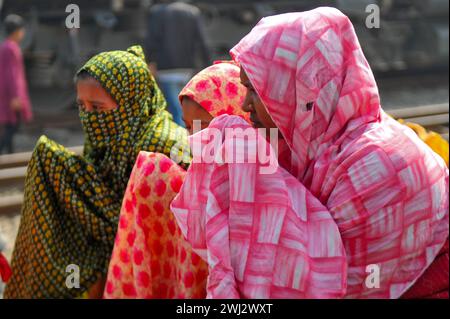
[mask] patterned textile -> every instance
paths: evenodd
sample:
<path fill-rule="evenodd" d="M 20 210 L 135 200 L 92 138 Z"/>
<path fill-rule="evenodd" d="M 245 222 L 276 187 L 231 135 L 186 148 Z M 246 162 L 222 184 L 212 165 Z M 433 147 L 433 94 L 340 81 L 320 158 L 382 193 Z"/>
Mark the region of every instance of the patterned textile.
<path fill-rule="evenodd" d="M 448 168 L 449 162 L 449 144 L 441 135 L 437 133 L 432 131 L 428 131 L 423 127 L 415 123 L 407 122 L 402 121 L 404 120 L 399 119 L 398 121 L 414 130 L 421 140 L 425 142 L 429 147 L 443 158 Z"/>
<path fill-rule="evenodd" d="M 214 117 L 219 116 L 223 114 L 238 115 L 249 121 L 249 115 L 240 108 L 245 97 L 246 89 L 240 82 L 240 70 L 239 66 L 231 61 L 217 61 L 213 65 L 208 67 L 201 71 L 192 78 L 182 90 L 179 95 L 180 103 L 185 96 L 190 98 L 200 105 Z"/>
<path fill-rule="evenodd" d="M 208 128 L 190 137 L 193 151 L 193 160 L 180 192 L 172 202 L 171 207 L 183 233 L 194 249 L 209 264 L 208 298 L 341 298 L 345 292 L 346 259 L 338 228 L 327 210 L 299 181 L 278 165 L 275 153 L 267 151 L 268 145 L 265 138 L 257 134 L 251 134 L 256 131 L 246 122 L 235 116 L 222 115 L 211 122 Z M 206 154 L 195 150 L 206 149 L 210 143 L 220 144 L 217 154 L 231 154 L 235 145 L 241 145 L 246 141 L 248 148 L 241 150 L 244 158 L 251 155 L 253 150 L 261 148 L 271 157 L 266 161 L 274 163 L 275 172 L 268 174 L 260 170 L 267 164 L 256 157 L 256 163 L 212 163 L 202 156 Z M 229 128 L 248 130 L 245 134 L 228 135 L 224 132 Z M 218 130 L 223 139 L 214 142 L 208 137 L 216 135 Z"/>
<path fill-rule="evenodd" d="M 405 299 L 430 298 L 449 299 L 449 239 L 448 239 L 435 259 L 429 267 L 424 273 L 405 294 L 401 297 Z M 414 130 L 419 137 L 434 151 L 442 157 L 448 166 L 449 162 L 449 143 L 441 137 L 438 133 L 432 131 L 428 131 L 421 126 L 415 123 L 405 122 L 399 119 L 399 122 L 404 124 Z"/>
<path fill-rule="evenodd" d="M 5 298 L 58 298 L 79 297 L 95 283 L 101 275 L 105 275 L 113 246 L 121 204 L 129 176 L 139 151 L 146 150 L 169 154 L 174 143 L 187 144 L 187 132 L 173 123 L 170 114 L 165 111 L 165 101 L 148 69 L 140 47 L 136 46 L 126 51 L 116 51 L 100 53 L 87 62 L 82 68 L 98 81 L 117 103 L 118 107 L 112 111 L 88 113 L 80 109 L 80 116 L 86 136 L 86 144 L 91 147 L 85 150 L 85 156 L 78 156 L 45 137 L 40 138 L 29 162 L 25 185 L 25 195 L 22 216 L 11 263 L 13 275 L 5 290 Z M 79 267 L 80 289 L 66 287 L 66 278 L 71 274 L 65 270 L 71 264 Z M 189 154 L 185 153 L 184 158 L 182 165 L 186 167 L 189 160 Z"/>
<path fill-rule="evenodd" d="M 204 298 L 206 292 L 207 266 L 192 250 L 191 246 L 183 237 L 172 213 L 169 209 L 169 205 L 183 182 L 185 171 L 164 155 L 145 152 L 140 152 L 131 175 L 123 203 L 119 222 L 119 226 L 109 267 L 107 283 L 104 294 L 104 298 Z"/>
<path fill-rule="evenodd" d="M 122 206 L 118 231 L 109 267 L 106 289 L 104 293 L 104 298 L 202 298 L 206 296 L 206 280 L 208 272 L 206 263 L 193 251 L 191 246 L 182 235 L 169 206 L 181 186 L 186 172 L 162 154 L 140 152 L 129 181 Z M 246 90 L 239 82 L 239 67 L 230 63 L 216 63 L 195 75 L 181 92 L 179 97 L 186 95 L 204 107 L 213 116 L 230 112 L 245 117 L 240 108 Z"/>
<path fill-rule="evenodd" d="M 325 206 L 339 229 L 340 239 L 331 234 L 335 246 L 344 245 L 348 268 L 340 276 L 347 286 L 345 298 L 398 298 L 410 287 L 432 262 L 448 237 L 449 228 L 448 209 L 448 169 L 443 160 L 419 139 L 413 131 L 390 118 L 381 109 L 377 86 L 349 19 L 335 8 L 319 8 L 307 12 L 285 14 L 262 19 L 254 29 L 231 50 L 231 54 L 246 72 L 252 84 L 283 136 L 291 151 L 291 164 L 284 167 Z M 196 172 L 191 166 L 182 189 L 172 204 L 180 226 L 194 246 L 201 241 L 200 250 L 206 247 L 209 255 L 213 256 L 215 247 L 210 248 L 214 235 L 221 236 L 232 228 L 258 229 L 257 220 L 240 218 L 241 211 L 255 209 L 255 217 L 263 212 L 252 196 L 259 193 L 258 177 L 250 174 L 250 168 L 236 172 L 236 176 L 222 178 L 224 185 L 233 180 L 229 191 L 235 194 L 234 186 L 251 199 L 248 207 L 243 202 L 239 211 L 214 226 L 203 221 L 198 225 L 190 221 L 205 213 L 203 204 L 206 200 L 209 208 L 228 200 L 226 196 L 217 199 L 215 191 L 207 188 L 191 194 L 197 187 L 186 180 L 198 181 L 201 172 Z M 256 266 L 246 261 L 255 250 L 248 250 L 247 242 L 270 235 L 281 236 L 278 222 L 266 222 L 272 226 L 261 233 L 238 232 L 221 239 L 237 245 L 235 251 L 243 252 L 230 266 L 216 275 L 228 279 L 220 282 L 226 287 L 208 286 L 208 296 L 215 296 L 217 291 L 228 291 L 222 297 L 250 296 L 243 285 L 236 293 L 236 286 L 246 280 L 261 283 L 250 295 L 263 295 L 269 285 L 285 289 L 290 287 L 276 277 L 265 276 L 275 260 L 286 258 L 283 254 L 260 253 Z M 365 283 L 371 269 L 379 269 L 380 288 L 372 288 Z M 208 258 L 209 268 L 223 264 L 230 265 L 227 259 L 212 260 Z M 283 273 L 292 274 L 296 268 L 289 263 L 283 263 Z M 301 212 L 309 214 L 308 204 L 299 198 L 305 206 Z M 284 297 L 297 297 L 296 292 L 292 291 Z M 271 211 L 278 215 L 279 206 L 275 205 Z M 300 245 L 305 242 L 302 238 L 292 240 Z M 229 275 L 232 270 L 237 274 L 236 281 Z M 195 206 L 195 200 L 202 198 L 200 207 Z M 218 166 L 213 174 L 222 174 Z M 286 243 L 276 243 L 283 248 Z M 312 270 L 304 267 L 306 274 Z M 317 236 L 326 232 L 317 231 Z"/>

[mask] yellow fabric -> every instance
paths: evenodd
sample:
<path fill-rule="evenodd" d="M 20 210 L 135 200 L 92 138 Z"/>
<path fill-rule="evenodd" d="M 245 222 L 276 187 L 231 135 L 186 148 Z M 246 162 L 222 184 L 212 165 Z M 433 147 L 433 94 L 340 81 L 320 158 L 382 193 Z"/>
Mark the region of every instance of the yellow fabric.
<path fill-rule="evenodd" d="M 437 133 L 432 131 L 428 131 L 420 125 L 416 123 L 406 122 L 400 118 L 398 121 L 414 130 L 421 140 L 425 142 L 432 150 L 441 156 L 444 160 L 447 166 L 449 166 L 449 144 L 441 135 Z"/>

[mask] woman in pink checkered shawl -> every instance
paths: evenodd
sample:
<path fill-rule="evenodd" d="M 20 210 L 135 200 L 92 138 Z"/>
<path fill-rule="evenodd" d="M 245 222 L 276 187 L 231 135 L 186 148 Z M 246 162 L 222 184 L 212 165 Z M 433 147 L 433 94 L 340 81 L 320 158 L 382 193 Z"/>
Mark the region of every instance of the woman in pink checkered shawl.
<path fill-rule="evenodd" d="M 260 170 L 268 164 L 258 157 L 255 162 L 204 161 L 205 152 L 194 152 L 194 159 L 180 192 L 171 205 L 182 231 L 197 253 L 209 264 L 207 294 L 211 298 L 399 298 L 422 276 L 446 241 L 449 231 L 448 200 L 448 169 L 443 160 L 420 140 L 412 130 L 388 117 L 381 107 L 376 83 L 349 19 L 337 9 L 322 7 L 311 11 L 285 14 L 265 18 L 231 50 L 231 55 L 241 66 L 241 80 L 248 90 L 243 109 L 249 113 L 255 128 L 279 129 L 279 166 L 269 174 Z M 227 135 L 225 130 L 233 128 L 245 131 L 250 126 L 240 119 L 226 115 L 214 119 L 208 128 L 192 136 L 191 145 L 193 149 L 208 145 L 214 134 L 219 137 L 219 154 L 230 152 L 230 145 L 246 142 L 272 151 L 261 134 Z M 247 148 L 247 156 L 253 152 Z"/>

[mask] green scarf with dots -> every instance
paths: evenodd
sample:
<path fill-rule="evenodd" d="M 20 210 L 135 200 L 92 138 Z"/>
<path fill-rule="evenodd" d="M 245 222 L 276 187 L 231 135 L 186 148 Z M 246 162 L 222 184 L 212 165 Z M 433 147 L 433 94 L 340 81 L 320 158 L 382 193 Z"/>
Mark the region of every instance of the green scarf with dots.
<path fill-rule="evenodd" d="M 119 105 L 115 110 L 103 112 L 86 112 L 80 109 L 80 116 L 85 136 L 84 156 L 77 155 L 44 136 L 39 139 L 28 166 L 21 220 L 11 263 L 13 274 L 5 290 L 4 298 L 69 298 L 80 297 L 107 272 L 107 268 L 114 241 L 122 200 L 131 171 L 139 151 L 149 151 L 162 153 L 177 159 L 185 169 L 190 161 L 186 130 L 176 125 L 166 110 L 166 102 L 149 71 L 141 47 L 134 46 L 125 51 L 103 52 L 90 59 L 81 69 L 97 80 Z"/>

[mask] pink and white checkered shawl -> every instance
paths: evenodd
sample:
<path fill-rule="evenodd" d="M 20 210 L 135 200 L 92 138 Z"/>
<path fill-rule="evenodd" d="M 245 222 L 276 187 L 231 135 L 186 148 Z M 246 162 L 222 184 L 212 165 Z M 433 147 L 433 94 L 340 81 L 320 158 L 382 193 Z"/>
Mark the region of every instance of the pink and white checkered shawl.
<path fill-rule="evenodd" d="M 193 152 L 193 160 L 179 194 L 172 202 L 171 208 L 183 233 L 194 249 L 209 264 L 209 273 L 207 291 L 209 298 L 333 298 L 342 296 L 345 291 L 347 266 L 344 249 L 337 226 L 327 209 L 293 176 L 277 164 L 276 154 L 264 138 L 256 134 L 256 130 L 241 118 L 236 116 L 222 115 L 211 122 L 208 128 L 192 136 L 190 141 Z M 254 158 L 255 162 L 248 160 L 244 163 L 234 162 L 227 155 L 243 158 Z M 207 158 L 209 154 L 222 154 L 222 161 L 213 161 Z M 269 158 L 263 161 L 255 152 L 264 152 Z M 247 143 L 247 148 L 237 149 L 243 143 Z M 235 135 L 227 133 L 228 129 L 234 129 Z M 210 147 L 215 144 L 220 146 L 214 151 Z"/>
<path fill-rule="evenodd" d="M 308 12 L 286 14 L 265 18 L 231 50 L 232 57 L 242 66 L 291 150 L 291 164 L 285 166 L 298 183 L 285 188 L 285 192 L 291 194 L 304 186 L 326 209 L 339 230 L 339 237 L 332 231 L 324 231 L 317 225 L 307 238 L 298 229 L 286 227 L 288 233 L 282 235 L 291 243 L 297 240 L 298 247 L 321 236 L 335 240 L 334 247 L 344 246 L 347 266 L 325 262 L 334 272 L 340 269 L 342 273 L 333 279 L 307 263 L 298 265 L 281 260 L 290 260 L 283 252 L 285 241 L 273 243 L 280 250 L 275 254 L 260 250 L 251 244 L 277 230 L 279 219 L 285 226 L 286 218 L 279 218 L 276 199 L 282 191 L 272 192 L 267 202 L 273 202 L 263 223 L 255 217 L 264 213 L 259 206 L 261 196 L 254 197 L 250 202 L 236 203 L 240 208 L 221 223 L 211 227 L 206 218 L 197 220 L 199 225 L 192 225 L 196 215 L 208 216 L 211 205 L 195 207 L 201 196 L 209 200 L 217 189 L 227 186 L 230 192 L 243 192 L 243 196 L 262 193 L 275 187 L 275 181 L 260 182 L 257 177 L 237 168 L 219 184 L 199 192 L 194 188 L 206 182 L 198 180 L 200 172 L 211 169 L 219 171 L 219 167 L 205 164 L 198 169 L 194 165 L 187 175 L 201 184 L 184 187 L 173 203 L 179 221 L 191 241 L 198 243 L 201 237 L 211 271 L 211 283 L 217 283 L 221 269 L 214 274 L 214 266 L 224 263 L 228 272 L 223 285 L 228 286 L 229 294 L 218 294 L 223 297 L 332 297 L 323 285 L 336 289 L 336 283 L 343 279 L 344 298 L 398 298 L 418 279 L 431 263 L 448 237 L 449 229 L 448 196 L 448 170 L 443 160 L 419 139 L 413 131 L 389 118 L 381 108 L 377 86 L 370 68 L 363 54 L 351 22 L 339 10 L 332 8 L 319 8 Z M 214 249 L 208 246 L 213 235 L 227 233 L 220 244 L 221 250 L 233 249 L 229 259 L 214 259 Z M 313 201 L 293 196 L 295 203 L 302 202 L 303 214 L 310 217 Z M 230 226 L 236 224 L 251 230 L 238 236 L 230 232 Z M 222 205 L 231 205 L 232 200 L 225 196 L 215 200 Z M 210 284 L 209 296 L 216 297 L 219 285 Z M 284 274 L 290 281 L 279 281 L 278 273 Z M 245 219 L 246 214 L 253 214 L 254 220 Z M 271 277 L 267 271 L 268 265 L 276 265 L 271 268 Z M 222 120 L 218 118 L 215 124 L 219 126 Z M 257 262 L 249 257 L 256 255 Z"/>

